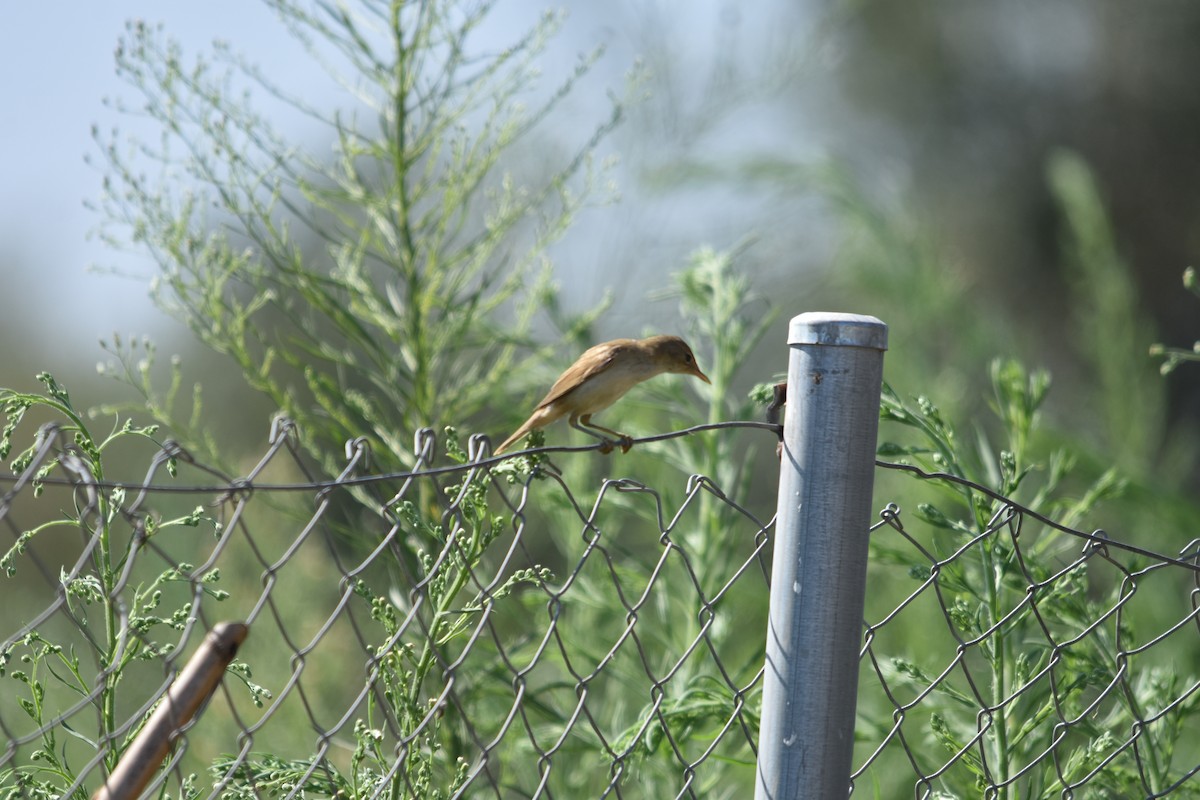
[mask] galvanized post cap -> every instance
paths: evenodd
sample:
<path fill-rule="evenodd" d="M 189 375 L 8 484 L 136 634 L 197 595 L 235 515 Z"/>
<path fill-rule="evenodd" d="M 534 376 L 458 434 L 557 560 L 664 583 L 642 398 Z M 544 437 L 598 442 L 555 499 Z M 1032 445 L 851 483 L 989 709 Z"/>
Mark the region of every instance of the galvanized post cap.
<path fill-rule="evenodd" d="M 818 345 L 860 347 L 887 351 L 888 326 L 874 316 L 836 312 L 806 312 L 791 318 L 788 343 L 792 345 L 814 344 Z"/>

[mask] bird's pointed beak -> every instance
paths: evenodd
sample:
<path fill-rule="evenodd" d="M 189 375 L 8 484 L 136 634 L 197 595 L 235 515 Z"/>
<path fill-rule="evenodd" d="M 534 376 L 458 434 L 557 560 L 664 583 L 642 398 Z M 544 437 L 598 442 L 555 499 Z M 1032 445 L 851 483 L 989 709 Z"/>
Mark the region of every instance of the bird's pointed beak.
<path fill-rule="evenodd" d="M 697 367 L 695 370 L 694 375 L 706 383 L 711 385 L 711 380 Z"/>

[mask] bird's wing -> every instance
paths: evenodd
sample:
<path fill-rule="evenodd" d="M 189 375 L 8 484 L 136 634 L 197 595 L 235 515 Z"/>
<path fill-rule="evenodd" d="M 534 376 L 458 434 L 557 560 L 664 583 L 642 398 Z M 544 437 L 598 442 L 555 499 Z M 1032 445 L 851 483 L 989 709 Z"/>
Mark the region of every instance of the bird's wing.
<path fill-rule="evenodd" d="M 594 346 L 588 350 L 558 378 L 547 394 L 538 405 L 538 409 L 544 407 L 565 395 L 588 379 L 608 369 L 612 364 L 615 357 L 635 342 L 631 339 L 619 339 Z"/>

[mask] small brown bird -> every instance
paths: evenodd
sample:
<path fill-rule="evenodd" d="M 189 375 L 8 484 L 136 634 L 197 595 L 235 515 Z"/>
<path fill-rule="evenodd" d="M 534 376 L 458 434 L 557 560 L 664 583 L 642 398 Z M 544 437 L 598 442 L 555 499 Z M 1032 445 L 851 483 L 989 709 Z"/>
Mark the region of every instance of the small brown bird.
<path fill-rule="evenodd" d="M 676 373 L 692 375 L 710 384 L 709 378 L 698 368 L 692 349 L 678 336 L 658 335 L 643 339 L 617 339 L 591 347 L 560 376 L 526 422 L 494 451 L 499 454 L 534 430 L 540 429 L 566 415 L 571 426 L 603 440 L 607 445 L 602 451 L 609 452 L 615 443 L 602 434 L 616 437 L 624 452 L 631 446 L 630 436 L 590 423 L 591 416 L 611 405 L 635 385 L 662 373 Z"/>

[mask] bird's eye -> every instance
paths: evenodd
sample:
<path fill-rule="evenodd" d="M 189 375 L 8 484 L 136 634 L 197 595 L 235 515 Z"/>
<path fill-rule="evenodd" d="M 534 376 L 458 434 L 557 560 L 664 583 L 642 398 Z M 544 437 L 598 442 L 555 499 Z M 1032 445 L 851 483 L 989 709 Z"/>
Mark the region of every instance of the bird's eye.
<path fill-rule="evenodd" d="M 685 363 L 692 363 L 694 359 L 693 360 L 693 356 L 689 354 L 684 356 Z"/>

